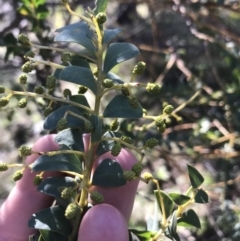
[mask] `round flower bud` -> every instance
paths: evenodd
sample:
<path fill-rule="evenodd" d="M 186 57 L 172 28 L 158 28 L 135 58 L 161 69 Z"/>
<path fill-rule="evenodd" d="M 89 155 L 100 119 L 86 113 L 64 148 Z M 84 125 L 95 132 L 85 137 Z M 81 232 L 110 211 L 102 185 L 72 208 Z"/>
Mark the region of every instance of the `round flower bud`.
<path fill-rule="evenodd" d="M 146 87 L 146 91 L 150 93 L 151 94 L 156 94 L 160 93 L 161 89 L 161 85 L 152 83 L 148 83 Z"/>
<path fill-rule="evenodd" d="M 123 172 L 123 178 L 128 181 L 130 181 L 134 180 L 136 176 L 135 172 L 131 171 L 127 171 L 129 170 Z"/>
<path fill-rule="evenodd" d="M 158 140 L 155 138 L 151 138 L 147 140 L 145 144 L 145 146 L 149 148 L 153 148 L 158 145 Z"/>
<path fill-rule="evenodd" d="M 4 107 L 9 103 L 9 99 L 7 97 L 3 97 L 1 98 L 0 99 L 0 107 Z"/>
<path fill-rule="evenodd" d="M 43 86 L 37 86 L 34 88 L 34 92 L 38 94 L 43 94 L 44 92 L 45 91 Z"/>
<path fill-rule="evenodd" d="M 52 108 L 50 107 L 46 107 L 43 112 L 44 117 L 46 117 L 50 114 L 52 113 Z"/>
<path fill-rule="evenodd" d="M 35 55 L 36 54 L 32 51 L 27 51 L 29 52 L 25 53 L 24 58 L 27 59 L 29 58 L 27 57 L 29 57 L 33 58 Z"/>
<path fill-rule="evenodd" d="M 130 144 L 132 144 L 132 140 L 131 137 L 125 136 L 121 136 L 121 139 L 127 143 Z"/>
<path fill-rule="evenodd" d="M 98 24 L 102 24 L 106 22 L 107 18 L 106 14 L 102 12 L 100 12 L 96 15 L 96 19 L 98 23 Z"/>
<path fill-rule="evenodd" d="M 19 149 L 19 154 L 21 157 L 30 156 L 32 153 L 32 148 L 28 146 L 21 146 Z"/>
<path fill-rule="evenodd" d="M 55 88 L 56 82 L 56 78 L 53 76 L 47 76 L 46 87 L 47 88 L 51 90 Z"/>
<path fill-rule="evenodd" d="M 120 152 L 122 147 L 120 143 L 116 142 L 113 146 L 111 150 L 111 154 L 114 156 L 118 156 Z"/>
<path fill-rule="evenodd" d="M 80 211 L 80 206 L 79 208 L 78 204 L 74 203 L 70 203 L 67 207 L 65 211 L 65 216 L 67 219 L 71 219 L 75 218 L 78 212 Z"/>
<path fill-rule="evenodd" d="M 24 34 L 19 34 L 18 37 L 18 41 L 23 44 L 29 45 L 30 43 L 29 38 Z"/>
<path fill-rule="evenodd" d="M 122 87 L 121 91 L 124 96 L 129 96 L 130 95 L 129 91 L 127 87 Z"/>
<path fill-rule="evenodd" d="M 37 174 L 34 179 L 34 185 L 37 186 L 42 182 L 43 178 L 41 175 Z"/>
<path fill-rule="evenodd" d="M 137 75 L 141 75 L 144 71 L 146 67 L 146 63 L 142 62 L 139 62 L 138 64 L 134 66 L 132 73 L 132 74 Z"/>
<path fill-rule="evenodd" d="M 75 190 L 71 187 L 66 187 L 66 189 L 65 187 L 61 193 L 61 197 L 64 199 L 69 199 L 73 197 L 75 193 Z"/>
<path fill-rule="evenodd" d="M 88 133 L 92 132 L 93 130 L 93 126 L 91 122 L 89 121 L 85 121 L 84 126 L 84 131 Z"/>
<path fill-rule="evenodd" d="M 164 124 L 163 126 L 159 127 L 157 127 L 157 129 L 160 133 L 164 133 L 164 132 L 166 129 L 166 125 Z"/>
<path fill-rule="evenodd" d="M 141 173 L 143 169 L 143 165 L 139 162 L 138 162 L 133 165 L 131 170 L 135 173 L 136 176 L 140 176 Z"/>
<path fill-rule="evenodd" d="M 139 104 L 138 105 L 138 101 L 136 97 L 129 97 L 129 103 L 132 108 L 136 109 L 137 108 Z"/>
<path fill-rule="evenodd" d="M 8 168 L 7 164 L 3 163 L 1 163 L 0 166 L 0 172 L 2 172 L 8 170 Z"/>
<path fill-rule="evenodd" d="M 64 97 L 66 98 L 71 96 L 72 94 L 71 90 L 69 89 L 64 89 L 63 94 Z"/>
<path fill-rule="evenodd" d="M 114 85 L 113 80 L 109 79 L 104 79 L 102 85 L 104 86 L 102 87 L 109 88 L 110 88 Z"/>
<path fill-rule="evenodd" d="M 0 86 L 0 94 L 6 93 L 5 92 L 5 87 L 1 85 Z"/>
<path fill-rule="evenodd" d="M 25 74 L 22 74 L 19 76 L 19 80 L 20 84 L 27 84 L 27 76 Z"/>
<path fill-rule="evenodd" d="M 57 130 L 59 131 L 63 130 L 67 128 L 67 120 L 64 118 L 62 118 L 58 121 L 57 126 Z"/>
<path fill-rule="evenodd" d="M 101 194 L 97 191 L 93 191 L 90 195 L 90 197 L 95 204 L 98 204 L 103 203 L 104 199 L 105 198 L 101 195 L 103 194 Z"/>
<path fill-rule="evenodd" d="M 165 123 L 164 119 L 160 118 L 162 117 L 157 117 L 155 120 L 155 124 L 157 127 L 161 127 L 165 125 Z"/>
<path fill-rule="evenodd" d="M 27 61 L 24 65 L 23 64 L 21 68 L 23 72 L 28 73 L 35 69 L 35 66 L 29 61 Z"/>
<path fill-rule="evenodd" d="M 19 108 L 25 108 L 27 106 L 27 102 L 26 98 L 21 98 L 23 99 L 19 100 L 18 105 Z"/>
<path fill-rule="evenodd" d="M 172 105 L 168 105 L 164 107 L 163 112 L 165 114 L 169 115 L 173 112 L 174 108 Z"/>
<path fill-rule="evenodd" d="M 20 180 L 23 176 L 23 171 L 21 171 L 19 170 L 15 172 L 13 176 L 13 180 L 16 181 Z"/>
<path fill-rule="evenodd" d="M 88 88 L 82 85 L 80 85 L 78 91 L 79 94 L 85 94 L 87 92 Z"/>
<path fill-rule="evenodd" d="M 70 60 L 71 62 L 71 55 L 68 53 L 63 53 L 61 57 L 62 62 L 65 64 L 67 64 Z"/>
<path fill-rule="evenodd" d="M 110 125 L 110 130 L 112 131 L 116 131 L 117 130 L 119 126 L 119 122 L 116 120 L 115 120 L 111 122 Z"/>
<path fill-rule="evenodd" d="M 153 179 L 153 177 L 151 173 L 147 172 L 145 172 L 142 177 L 148 182 Z"/>

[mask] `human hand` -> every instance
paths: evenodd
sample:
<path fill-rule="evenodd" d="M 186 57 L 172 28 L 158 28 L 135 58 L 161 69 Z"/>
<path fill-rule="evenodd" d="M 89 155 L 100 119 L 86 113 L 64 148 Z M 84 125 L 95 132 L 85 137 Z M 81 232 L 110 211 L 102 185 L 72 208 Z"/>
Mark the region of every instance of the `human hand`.
<path fill-rule="evenodd" d="M 138 181 L 132 181 L 134 182 L 129 182 L 124 186 L 116 188 L 105 188 L 93 186 L 90 191 L 97 190 L 104 196 L 104 204 L 97 205 L 90 209 L 85 215 L 81 223 L 79 230 L 78 241 L 95 241 L 112 240 L 114 236 L 114 241 L 128 241 L 129 237 L 127 225 L 127 222 L 130 216 L 138 183 Z M 40 210 L 51 206 L 52 198 L 42 193 L 38 192 L 36 186 L 34 186 L 33 181 L 36 173 L 31 173 L 30 169 L 26 169 L 22 179 L 17 183 L 0 209 L 0 241 L 25 241 L 28 239 L 29 235 L 34 233 L 33 229 L 28 229 L 27 224 L 32 214 Z M 43 137 L 33 145 L 33 150 L 46 152 L 58 149 L 58 145 L 54 142 L 54 135 L 48 135 Z M 136 161 L 135 157 L 128 151 L 123 148 L 118 157 L 113 158 L 118 161 L 124 170 L 130 170 L 132 166 Z M 97 159 L 93 169 L 93 171 L 102 160 L 106 158 L 111 158 L 110 153 L 106 153 Z M 27 158 L 26 162 L 29 164 L 35 161 L 39 156 L 34 154 Z M 51 173 L 47 173 L 48 176 L 59 175 L 59 173 Z"/>

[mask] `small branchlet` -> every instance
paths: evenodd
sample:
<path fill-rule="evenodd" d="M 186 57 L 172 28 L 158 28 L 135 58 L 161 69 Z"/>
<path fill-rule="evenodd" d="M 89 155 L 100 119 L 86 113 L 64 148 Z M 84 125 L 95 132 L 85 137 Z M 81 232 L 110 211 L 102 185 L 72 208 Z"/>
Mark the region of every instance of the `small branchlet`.
<path fill-rule="evenodd" d="M 120 143 L 116 142 L 115 143 L 112 148 L 111 150 L 111 154 L 114 156 L 118 156 L 121 151 L 122 147 Z"/>
<path fill-rule="evenodd" d="M 90 195 L 90 197 L 94 203 L 99 204 L 103 203 L 104 199 L 105 198 L 101 195 L 103 194 L 101 194 L 97 191 L 93 191 Z"/>
<path fill-rule="evenodd" d="M 19 149 L 19 155 L 22 157 L 30 156 L 32 153 L 32 147 L 26 146 L 21 146 Z"/>
<path fill-rule="evenodd" d="M 127 170 L 123 172 L 123 178 L 128 181 L 131 181 L 135 179 L 136 175 L 134 171 L 131 171 Z"/>
<path fill-rule="evenodd" d="M 137 75 L 141 75 L 144 71 L 146 67 L 146 63 L 145 63 L 141 61 L 142 62 L 140 62 L 136 65 L 134 67 L 132 71 L 132 74 Z"/>
<path fill-rule="evenodd" d="M 160 93 L 162 87 L 160 86 L 162 85 L 152 83 L 148 83 L 146 87 L 146 91 L 150 93 L 151 94 L 156 94 Z"/>
<path fill-rule="evenodd" d="M 74 203 L 70 203 L 67 207 L 65 211 L 65 216 L 67 219 L 71 219 L 75 218 L 78 212 L 80 212 L 80 206 L 78 204 Z"/>

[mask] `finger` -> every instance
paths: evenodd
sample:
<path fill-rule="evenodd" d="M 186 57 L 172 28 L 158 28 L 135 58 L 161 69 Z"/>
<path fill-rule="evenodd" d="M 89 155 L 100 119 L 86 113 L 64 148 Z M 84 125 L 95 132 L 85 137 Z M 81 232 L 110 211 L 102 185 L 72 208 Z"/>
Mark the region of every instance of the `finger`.
<path fill-rule="evenodd" d="M 24 172 L 23 178 L 18 182 L 9 195 L 7 199 L 2 206 L 0 210 L 0 240 L 3 241 L 26 241 L 26 240 L 30 234 L 34 233 L 34 231 L 28 228 L 28 221 L 33 213 L 38 211 L 51 205 L 52 198 L 48 196 L 37 191 L 37 187 L 33 183 L 34 178 L 37 173 L 31 173 L 30 169 L 26 169 Z M 53 141 L 54 135 L 47 135 L 38 140 L 33 147 L 33 151 L 45 151 L 56 150 L 60 147 Z M 35 161 L 39 156 L 34 154 L 28 157 L 26 161 L 28 165 L 29 164 Z"/>
<path fill-rule="evenodd" d="M 82 220 L 79 231 L 78 241 L 103 241 L 107 240 L 122 241 L 128 241 L 129 237 L 127 225 L 126 221 L 123 215 L 114 207 L 110 205 L 106 204 L 101 204 L 93 207 L 86 213 Z"/>
<path fill-rule="evenodd" d="M 90 188 L 90 192 L 95 191 L 97 191 L 104 196 L 104 203 L 109 204 L 115 207 L 122 213 L 126 220 L 127 221 L 129 220 L 132 210 L 134 202 L 136 191 L 138 186 L 139 180 L 133 180 L 135 181 L 128 182 L 123 186 L 119 187 L 107 188 L 96 186 L 94 186 Z M 95 171 L 97 167 L 103 160 L 108 158 L 116 161 L 120 164 L 124 171 L 125 170 L 131 170 L 132 167 L 137 161 L 136 157 L 128 150 L 123 148 L 120 153 L 117 157 L 112 156 L 110 152 L 108 152 L 99 157 L 94 163 L 93 172 Z M 93 201 L 89 199 L 90 203 L 91 202 Z"/>

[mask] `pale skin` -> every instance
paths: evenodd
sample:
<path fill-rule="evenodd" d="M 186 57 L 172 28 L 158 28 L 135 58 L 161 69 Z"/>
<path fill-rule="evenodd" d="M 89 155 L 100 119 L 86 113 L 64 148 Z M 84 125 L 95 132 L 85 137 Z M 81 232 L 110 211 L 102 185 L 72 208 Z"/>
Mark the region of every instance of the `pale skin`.
<path fill-rule="evenodd" d="M 128 241 L 129 237 L 127 225 L 132 209 L 135 195 L 138 184 L 138 181 L 133 181 L 124 186 L 116 188 L 102 188 L 94 186 L 90 189 L 97 190 L 105 196 L 104 204 L 96 205 L 87 212 L 82 221 L 79 230 L 78 241 L 98 241 L 113 240 L 113 236 L 115 241 Z M 31 173 L 29 169 L 25 170 L 23 178 L 19 181 L 17 183 L 0 209 L 0 241 L 27 241 L 29 235 L 35 232 L 33 229 L 29 229 L 27 226 L 28 221 L 32 214 L 47 207 L 51 206 L 52 200 L 49 196 L 38 192 L 36 186 L 33 185 L 33 180 L 36 173 Z M 47 135 L 37 141 L 33 147 L 33 151 L 40 151 L 44 152 L 58 149 L 58 145 L 53 141 L 54 137 L 53 135 Z M 124 170 L 130 170 L 133 164 L 137 161 L 133 154 L 127 150 L 123 149 L 119 155 L 119 156 L 114 159 L 120 163 Z M 93 168 L 93 172 L 96 167 L 103 159 L 112 157 L 110 153 L 106 153 L 97 159 Z M 29 165 L 37 159 L 38 155 L 31 155 L 26 160 Z M 48 173 L 48 175 L 59 175 L 59 173 Z"/>

